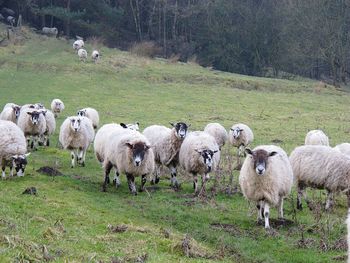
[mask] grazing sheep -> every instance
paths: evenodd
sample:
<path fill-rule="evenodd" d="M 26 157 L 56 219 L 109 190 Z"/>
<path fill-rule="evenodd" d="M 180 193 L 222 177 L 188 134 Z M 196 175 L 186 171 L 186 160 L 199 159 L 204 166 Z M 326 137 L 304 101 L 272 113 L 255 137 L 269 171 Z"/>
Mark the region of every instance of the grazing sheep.
<path fill-rule="evenodd" d="M 42 29 L 42 33 L 46 35 L 51 36 L 51 35 L 57 37 L 58 31 L 59 30 L 55 27 L 51 28 L 47 27 L 43 27 Z"/>
<path fill-rule="evenodd" d="M 65 107 L 63 102 L 59 99 L 53 99 L 53 101 L 51 103 L 51 109 L 54 114 L 54 117 L 57 118 L 59 114 L 63 111 Z"/>
<path fill-rule="evenodd" d="M 219 146 L 220 150 L 225 144 L 227 140 L 228 136 L 227 132 L 223 126 L 218 123 L 208 123 L 204 129 L 204 132 L 206 132 L 214 137 L 216 141 Z"/>
<path fill-rule="evenodd" d="M 80 116 L 89 118 L 92 122 L 94 130 L 95 129 L 97 129 L 99 124 L 99 115 L 97 111 L 93 108 L 87 107 L 89 108 L 83 108 L 85 109 L 78 110 L 77 115 Z"/>
<path fill-rule="evenodd" d="M 329 141 L 328 137 L 323 131 L 319 130 L 312 130 L 308 132 L 305 138 L 305 145 L 322 145 L 329 146 Z"/>
<path fill-rule="evenodd" d="M 16 19 L 12 16 L 8 16 L 6 19 L 7 22 L 12 26 L 14 26 L 16 22 Z"/>
<path fill-rule="evenodd" d="M 349 205 L 350 203 L 350 159 L 349 157 L 330 147 L 322 145 L 306 145 L 295 148 L 290 155 L 290 161 L 292 166 L 298 193 L 297 204 L 297 208 L 301 210 L 302 208 L 301 197 L 303 196 L 308 205 L 309 201 L 306 195 L 305 188 L 308 187 L 327 190 L 327 199 L 325 209 L 327 210 L 331 208 L 333 204 L 333 193 L 341 191 L 346 191 Z"/>
<path fill-rule="evenodd" d="M 0 115 L 0 120 L 6 120 L 14 122 L 12 123 L 17 123 L 18 118 L 21 110 L 21 107 L 18 105 L 11 103 L 7 103 L 9 104 L 6 104 L 3 110 Z"/>
<path fill-rule="evenodd" d="M 56 126 L 56 121 L 54 115 L 51 111 L 47 110 L 45 110 L 44 117 L 45 115 L 46 125 L 46 129 L 44 133 L 44 134 L 41 135 L 40 139 L 41 143 L 45 146 L 49 146 L 50 142 L 49 137 L 55 132 Z"/>
<path fill-rule="evenodd" d="M 238 166 L 239 168 L 241 163 L 240 161 L 240 157 L 242 154 L 245 155 L 245 148 L 249 145 L 251 144 L 254 139 L 254 136 L 252 131 L 247 125 L 239 123 L 240 124 L 235 124 L 230 128 L 229 135 L 229 142 L 235 147 L 237 147 L 237 156 Z"/>
<path fill-rule="evenodd" d="M 154 155 L 149 142 L 146 137 L 137 131 L 127 129 L 123 129 L 123 131 L 118 130 L 111 134 L 109 138 L 109 143 L 106 147 L 106 153 L 103 165 L 105 177 L 103 187 L 103 191 L 106 191 L 106 187 L 109 181 L 109 174 L 112 167 L 115 167 L 117 173 L 125 173 L 127 177 L 130 192 L 135 195 L 137 194 L 136 187 L 135 188 L 134 178 L 141 175 L 141 182 L 140 191 L 144 191 L 144 186 L 146 182 L 146 176 L 154 171 Z"/>
<path fill-rule="evenodd" d="M 179 160 L 180 164 L 186 172 L 191 173 L 194 178 L 194 183 L 195 195 L 199 195 L 205 191 L 205 186 L 206 182 L 209 178 L 208 174 L 216 169 L 220 159 L 220 154 L 219 147 L 214 137 L 209 134 L 205 132 L 195 131 L 197 132 L 191 132 L 187 135 L 182 144 L 179 154 Z M 202 176 L 202 184 L 201 189 L 199 192 L 198 183 L 198 174 Z"/>
<path fill-rule="evenodd" d="M 348 156 L 350 156 L 350 143 L 341 143 L 343 144 L 339 144 L 334 147 L 334 149 Z"/>
<path fill-rule="evenodd" d="M 73 168 L 75 165 L 75 161 L 84 167 L 85 165 L 85 158 L 86 152 L 89 146 L 93 141 L 95 133 L 90 119 L 83 117 L 76 116 L 67 117 L 60 127 L 59 140 L 64 149 L 71 150 L 71 167 Z"/>
<path fill-rule="evenodd" d="M 43 135 L 45 133 L 46 129 L 46 120 L 44 116 L 46 112 L 46 110 L 38 110 L 30 108 L 25 109 L 27 110 L 21 110 L 21 112 L 19 116 L 17 124 L 22 131 L 23 131 L 25 136 L 27 140 L 28 147 L 29 145 L 30 137 L 32 140 L 30 146 L 31 150 L 36 150 L 37 148 L 37 144 L 39 136 Z"/>
<path fill-rule="evenodd" d="M 78 55 L 80 59 L 80 60 L 85 62 L 87 58 L 88 55 L 86 50 L 81 48 L 81 49 L 78 50 Z"/>
<path fill-rule="evenodd" d="M 15 169 L 18 176 L 24 176 L 24 171 L 27 164 L 27 159 L 26 159 L 29 154 L 26 154 L 27 150 L 26 140 L 24 135 L 21 129 L 16 125 L 12 122 L 8 121 L 0 120 L 0 155 L 2 170 L 2 178 L 6 178 L 5 172 L 6 166 L 10 166 L 10 176 L 13 176 L 13 169 Z"/>
<path fill-rule="evenodd" d="M 76 40 L 73 44 L 73 49 L 78 52 L 78 50 L 83 48 L 84 46 L 84 41 L 81 39 Z"/>
<path fill-rule="evenodd" d="M 290 193 L 293 182 L 293 172 L 287 155 L 284 150 L 277 146 L 271 145 L 264 145 L 254 148 L 252 152 L 248 147 L 246 150 L 247 156 L 242 166 L 239 177 L 239 183 L 243 193 L 246 198 L 257 203 L 258 210 L 258 219 L 259 221 L 265 218 L 265 228 L 270 228 L 269 224 L 270 206 L 278 206 L 278 217 L 283 219 L 283 199 Z"/>
<path fill-rule="evenodd" d="M 95 63 L 100 59 L 100 55 L 98 51 L 96 50 L 95 49 L 92 53 L 91 57 L 92 59 Z"/>
<path fill-rule="evenodd" d="M 181 145 L 187 134 L 188 129 L 190 126 L 183 122 L 179 122 L 174 124 L 170 123 L 174 128 L 170 129 L 164 126 L 157 125 L 153 125 L 146 128 L 143 133 L 150 142 L 154 153 L 156 166 L 155 175 L 151 182 L 157 184 L 159 181 L 160 166 L 163 165 L 169 168 L 171 172 L 171 185 L 177 189 L 179 185 L 176 176 L 177 176 L 178 154 L 180 150 Z"/>

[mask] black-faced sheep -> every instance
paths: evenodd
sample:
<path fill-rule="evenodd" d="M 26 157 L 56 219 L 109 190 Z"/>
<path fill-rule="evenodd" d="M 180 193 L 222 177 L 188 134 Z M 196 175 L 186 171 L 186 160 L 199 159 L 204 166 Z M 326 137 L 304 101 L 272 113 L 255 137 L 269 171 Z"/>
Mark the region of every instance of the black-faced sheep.
<path fill-rule="evenodd" d="M 18 118 L 20 114 L 21 108 L 21 106 L 11 103 L 7 103 L 9 104 L 6 104 L 2 112 L 1 111 L 0 118 L 2 120 L 6 120 L 14 122 L 12 123 L 17 123 Z"/>

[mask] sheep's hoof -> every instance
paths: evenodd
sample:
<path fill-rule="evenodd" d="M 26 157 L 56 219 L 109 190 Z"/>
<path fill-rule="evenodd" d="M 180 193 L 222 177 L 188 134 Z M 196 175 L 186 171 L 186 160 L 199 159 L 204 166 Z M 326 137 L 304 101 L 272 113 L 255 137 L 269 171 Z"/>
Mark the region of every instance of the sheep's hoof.
<path fill-rule="evenodd" d="M 139 190 L 139 192 L 143 192 L 144 191 L 144 187 L 140 187 Z"/>
<path fill-rule="evenodd" d="M 303 210 L 302 204 L 297 204 L 297 209 L 301 211 Z"/>
<path fill-rule="evenodd" d="M 159 177 L 156 177 L 155 180 L 155 184 L 158 184 L 160 180 Z"/>
<path fill-rule="evenodd" d="M 107 187 L 104 185 L 103 184 L 101 191 L 103 192 L 107 192 Z"/>
<path fill-rule="evenodd" d="M 151 185 L 154 185 L 155 183 L 154 179 L 153 178 L 150 182 Z"/>
<path fill-rule="evenodd" d="M 85 167 L 85 162 L 82 162 L 81 165 L 83 167 Z"/>
<path fill-rule="evenodd" d="M 135 196 L 137 195 L 137 191 L 132 191 L 131 194 Z"/>

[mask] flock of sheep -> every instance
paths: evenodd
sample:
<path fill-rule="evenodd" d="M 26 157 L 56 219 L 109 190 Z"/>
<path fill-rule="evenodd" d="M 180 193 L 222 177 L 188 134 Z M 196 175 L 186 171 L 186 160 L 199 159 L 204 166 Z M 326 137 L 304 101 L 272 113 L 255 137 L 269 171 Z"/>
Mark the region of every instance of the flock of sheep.
<path fill-rule="evenodd" d="M 77 39 L 73 44 L 73 48 L 77 53 L 80 60 L 85 62 L 88 56 L 86 49 L 84 49 L 84 45 L 85 45 L 84 41 L 81 39 Z M 99 51 L 95 50 L 93 50 L 91 56 L 91 58 L 96 64 L 99 59 L 100 59 L 100 55 Z"/>

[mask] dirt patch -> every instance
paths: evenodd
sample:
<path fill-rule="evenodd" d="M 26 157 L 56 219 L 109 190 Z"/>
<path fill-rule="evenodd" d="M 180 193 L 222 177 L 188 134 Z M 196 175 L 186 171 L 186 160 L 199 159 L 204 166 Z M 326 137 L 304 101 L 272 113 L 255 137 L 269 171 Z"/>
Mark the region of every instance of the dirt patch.
<path fill-rule="evenodd" d="M 235 236 L 242 235 L 242 231 L 236 226 L 231 224 L 215 223 L 211 223 L 210 226 L 211 228 L 216 229 L 222 230 L 231 234 Z"/>
<path fill-rule="evenodd" d="M 347 258 L 347 255 L 341 255 L 339 256 L 334 257 L 331 259 L 338 261 L 345 262 Z"/>
<path fill-rule="evenodd" d="M 278 139 L 274 139 L 270 142 L 275 143 L 283 143 L 283 140 Z"/>
<path fill-rule="evenodd" d="M 36 171 L 42 174 L 44 174 L 50 176 L 62 176 L 63 174 L 59 171 L 56 169 L 52 167 L 46 166 L 40 168 Z"/>
<path fill-rule="evenodd" d="M 128 226 L 126 225 L 119 225 L 115 226 L 109 225 L 107 227 L 109 230 L 110 231 L 114 233 L 121 233 L 125 232 L 128 228 Z"/>
<path fill-rule="evenodd" d="M 297 241 L 297 247 L 300 248 L 310 248 L 314 246 L 316 242 L 314 239 L 310 238 L 303 238 Z"/>
<path fill-rule="evenodd" d="M 334 244 L 331 247 L 332 250 L 339 250 L 343 251 L 347 250 L 348 246 L 347 248 L 347 240 L 345 238 L 341 238 L 341 239 L 336 240 Z"/>
<path fill-rule="evenodd" d="M 22 193 L 22 194 L 37 195 L 37 189 L 34 187 L 29 187 L 25 189 Z"/>

